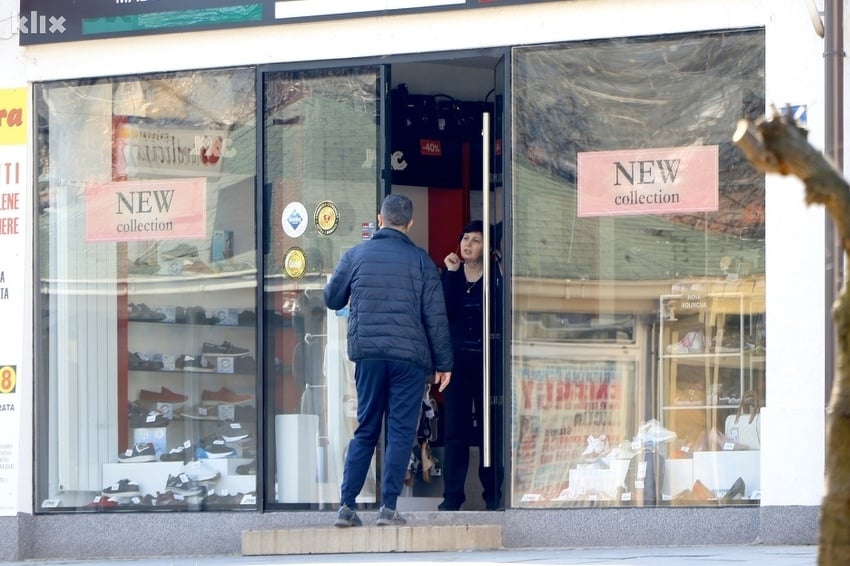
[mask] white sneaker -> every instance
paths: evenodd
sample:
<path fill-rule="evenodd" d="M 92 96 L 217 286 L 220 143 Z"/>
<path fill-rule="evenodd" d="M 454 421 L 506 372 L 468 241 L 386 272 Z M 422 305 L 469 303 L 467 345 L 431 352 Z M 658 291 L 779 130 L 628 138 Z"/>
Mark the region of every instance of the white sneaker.
<path fill-rule="evenodd" d="M 659 443 L 669 441 L 674 439 L 678 436 L 676 433 L 666 428 L 657 420 L 652 419 L 645 422 L 638 430 L 638 438 L 645 442 L 650 442 Z"/>
<path fill-rule="evenodd" d="M 218 471 L 198 460 L 193 460 L 184 466 L 184 472 L 189 478 L 191 480 L 199 484 L 209 483 L 213 483 L 219 480 L 221 476 Z"/>
<path fill-rule="evenodd" d="M 703 353 L 705 350 L 705 338 L 703 332 L 693 330 L 686 333 L 684 337 L 679 342 L 667 346 L 667 353 L 679 354 L 696 353 Z"/>
<path fill-rule="evenodd" d="M 603 434 L 598 437 L 590 436 L 587 437 L 587 446 L 582 455 L 587 457 L 587 459 L 595 459 L 607 451 L 608 447 L 608 443 L 606 435 Z"/>

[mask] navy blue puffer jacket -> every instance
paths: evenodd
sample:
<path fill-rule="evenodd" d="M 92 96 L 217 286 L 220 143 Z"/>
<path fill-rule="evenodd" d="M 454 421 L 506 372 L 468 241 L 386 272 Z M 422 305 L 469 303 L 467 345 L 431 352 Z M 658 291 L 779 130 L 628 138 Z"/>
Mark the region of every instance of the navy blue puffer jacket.
<path fill-rule="evenodd" d="M 401 361 L 438 371 L 451 371 L 453 362 L 452 346 L 441 283 L 436 267 L 425 251 L 418 247 L 402 232 L 389 228 L 382 228 L 371 239 L 352 248 L 343 255 L 324 291 L 326 307 L 338 311 L 348 304 L 350 311 L 348 325 L 348 357 L 355 362 L 365 359 L 379 359 Z"/>

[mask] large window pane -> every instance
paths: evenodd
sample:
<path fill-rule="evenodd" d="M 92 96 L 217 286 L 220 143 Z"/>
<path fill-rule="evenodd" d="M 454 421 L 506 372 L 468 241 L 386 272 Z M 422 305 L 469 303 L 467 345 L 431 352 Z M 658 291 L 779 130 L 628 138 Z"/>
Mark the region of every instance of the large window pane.
<path fill-rule="evenodd" d="M 741 410 L 749 416 L 764 400 L 764 183 L 729 141 L 739 117 L 753 118 L 763 113 L 764 43 L 763 32 L 736 32 L 521 48 L 514 51 L 513 144 L 513 338 L 513 503 L 518 506 L 625 505 L 696 505 L 758 501 L 759 445 L 733 420 L 743 397 L 754 400 Z M 607 169 L 589 166 L 607 158 Z M 614 205 L 603 200 L 608 189 Z"/>
<path fill-rule="evenodd" d="M 41 312 L 38 369 L 43 391 L 38 409 L 39 439 L 38 510 L 75 509 L 79 510 L 256 508 L 256 402 L 256 260 L 254 218 L 256 147 L 253 70 L 239 69 L 123 79 L 44 84 L 35 86 L 39 131 L 37 143 L 39 200 L 38 249 Z"/>
<path fill-rule="evenodd" d="M 265 340 L 268 412 L 266 427 L 268 442 L 267 491 L 269 504 L 294 508 L 337 507 L 345 452 L 357 423 L 353 365 L 347 358 L 346 343 L 347 313 L 328 311 L 321 293 L 344 250 L 372 236 L 378 204 L 379 74 L 375 67 L 307 72 L 268 73 L 264 77 L 264 177 L 266 206 L 265 219 Z M 363 504 L 376 502 L 376 478 L 374 465 L 359 499 Z"/>

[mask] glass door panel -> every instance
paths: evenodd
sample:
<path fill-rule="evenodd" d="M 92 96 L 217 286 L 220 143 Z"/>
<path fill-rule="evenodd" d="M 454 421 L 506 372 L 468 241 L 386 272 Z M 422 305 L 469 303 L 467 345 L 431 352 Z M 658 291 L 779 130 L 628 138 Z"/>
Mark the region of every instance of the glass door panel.
<path fill-rule="evenodd" d="M 339 500 L 345 450 L 357 424 L 353 365 L 346 356 L 347 313 L 326 310 L 321 293 L 343 251 L 370 237 L 374 230 L 380 191 L 379 145 L 380 141 L 380 70 L 377 66 L 316 71 L 273 71 L 263 75 L 264 189 L 264 339 L 266 387 L 266 505 L 305 507 L 335 507 Z M 376 490 L 374 465 L 360 498 L 361 503 L 374 503 Z"/>

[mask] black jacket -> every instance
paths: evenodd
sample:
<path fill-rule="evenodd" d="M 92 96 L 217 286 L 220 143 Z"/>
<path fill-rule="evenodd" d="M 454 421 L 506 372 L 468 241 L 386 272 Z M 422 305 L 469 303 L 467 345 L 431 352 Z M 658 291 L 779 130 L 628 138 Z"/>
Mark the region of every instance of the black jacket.
<path fill-rule="evenodd" d="M 435 265 L 425 251 L 417 247 L 403 232 L 383 227 L 369 240 L 348 250 L 342 257 L 324 291 L 324 298 L 328 309 L 339 310 L 349 304 L 348 337 L 348 357 L 355 362 L 365 359 L 382 359 L 406 362 L 437 371 L 451 371 L 453 362 L 452 348 L 441 282 Z"/>
<path fill-rule="evenodd" d="M 462 265 L 457 271 L 445 270 L 441 277 L 453 344 L 456 351 L 481 351 L 483 335 L 483 296 L 481 280 L 471 284 L 467 282 Z M 492 261 L 490 267 L 490 329 L 491 339 L 500 337 L 502 319 L 501 298 L 503 279 L 497 261 Z"/>

